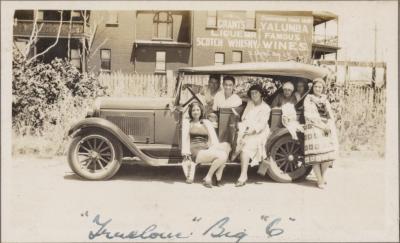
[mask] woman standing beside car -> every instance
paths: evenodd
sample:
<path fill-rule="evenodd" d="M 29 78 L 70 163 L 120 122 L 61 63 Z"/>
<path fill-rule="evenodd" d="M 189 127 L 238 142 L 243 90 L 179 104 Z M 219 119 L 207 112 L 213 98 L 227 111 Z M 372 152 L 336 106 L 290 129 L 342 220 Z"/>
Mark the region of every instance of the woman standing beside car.
<path fill-rule="evenodd" d="M 319 188 L 323 188 L 326 184 L 325 174 L 328 167 L 335 159 L 338 148 L 334 116 L 329 102 L 326 95 L 324 93 L 325 83 L 323 79 L 318 78 L 313 81 L 312 91 L 306 97 L 304 101 L 304 115 L 305 119 L 304 138 L 304 145 L 305 163 L 311 165 L 317 178 L 317 184 Z"/>

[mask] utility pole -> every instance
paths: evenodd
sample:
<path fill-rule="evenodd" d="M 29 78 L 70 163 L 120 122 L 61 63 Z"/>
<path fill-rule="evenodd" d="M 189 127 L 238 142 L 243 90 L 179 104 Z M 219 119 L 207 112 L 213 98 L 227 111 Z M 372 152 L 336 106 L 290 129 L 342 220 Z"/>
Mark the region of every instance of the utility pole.
<path fill-rule="evenodd" d="M 375 90 L 376 88 L 376 71 L 377 53 L 377 28 L 376 23 L 375 21 L 374 34 L 374 61 L 372 69 L 372 80 L 373 98 L 373 104 L 375 104 L 376 98 Z"/>
<path fill-rule="evenodd" d="M 376 63 L 377 59 L 377 28 L 376 23 L 375 21 L 374 34 L 374 60 Z"/>
<path fill-rule="evenodd" d="M 377 29 L 376 24 L 375 22 L 374 33 L 374 61 L 372 73 L 372 85 L 375 89 L 376 75 L 376 70 L 377 54 Z"/>

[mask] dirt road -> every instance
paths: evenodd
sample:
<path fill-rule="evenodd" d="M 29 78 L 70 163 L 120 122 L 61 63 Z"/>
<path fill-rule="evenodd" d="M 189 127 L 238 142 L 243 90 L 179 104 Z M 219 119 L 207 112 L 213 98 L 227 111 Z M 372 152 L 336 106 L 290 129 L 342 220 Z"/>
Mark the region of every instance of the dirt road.
<path fill-rule="evenodd" d="M 98 241 L 114 240 L 126 242 L 152 241 L 165 242 L 173 241 L 192 242 L 206 241 L 233 242 L 309 241 L 378 241 L 386 237 L 383 233 L 386 228 L 395 229 L 385 221 L 385 183 L 384 159 L 368 156 L 347 156 L 337 161 L 332 169 L 328 170 L 328 187 L 322 190 L 315 187 L 315 178 L 311 175 L 303 182 L 295 184 L 281 184 L 257 175 L 255 168 L 249 171 L 249 182 L 245 187 L 237 188 L 233 186 L 241 169 L 237 166 L 228 167 L 224 173 L 225 187 L 208 189 L 202 186 L 199 181 L 205 175 L 207 167 L 197 170 L 196 183 L 191 185 L 184 183 L 181 167 L 164 167 L 160 168 L 131 165 L 124 165 L 114 178 L 108 181 L 85 181 L 73 174 L 67 164 L 65 157 L 42 159 L 27 157 L 14 158 L 5 178 L 2 178 L 3 194 L 2 237 L 3 241 L 53 241 Z M 114 232 L 124 233 L 115 237 Z"/>

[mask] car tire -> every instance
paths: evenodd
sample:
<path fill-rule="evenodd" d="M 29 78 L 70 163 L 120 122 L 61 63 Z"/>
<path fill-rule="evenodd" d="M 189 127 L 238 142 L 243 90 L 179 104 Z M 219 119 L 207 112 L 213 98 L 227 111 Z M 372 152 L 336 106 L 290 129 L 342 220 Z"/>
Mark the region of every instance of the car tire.
<path fill-rule="evenodd" d="M 121 165 L 123 152 L 121 143 L 113 136 L 106 132 L 102 131 L 96 131 L 79 134 L 73 137 L 69 146 L 68 153 L 68 162 L 71 170 L 81 177 L 90 180 L 106 180 L 114 176 L 119 169 Z"/>
<path fill-rule="evenodd" d="M 299 140 L 293 140 L 290 134 L 287 133 L 277 140 L 270 148 L 270 160 L 268 164 L 269 166 L 267 172 L 271 179 L 277 182 L 286 183 L 304 180 L 308 175 L 311 171 L 312 167 L 304 165 L 304 151 L 303 153 L 304 141 L 303 136 L 299 136 Z"/>

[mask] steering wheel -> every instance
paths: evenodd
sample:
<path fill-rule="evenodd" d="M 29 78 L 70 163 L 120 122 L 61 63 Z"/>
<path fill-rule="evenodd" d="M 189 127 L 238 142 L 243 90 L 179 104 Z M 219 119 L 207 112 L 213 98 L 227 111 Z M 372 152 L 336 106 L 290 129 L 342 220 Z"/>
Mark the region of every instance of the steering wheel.
<path fill-rule="evenodd" d="M 192 89 L 189 87 L 185 87 L 188 89 L 192 96 L 189 100 L 185 102 L 182 106 L 183 107 L 187 106 L 193 99 L 195 99 L 201 104 L 204 106 L 203 102 L 202 102 Z"/>

